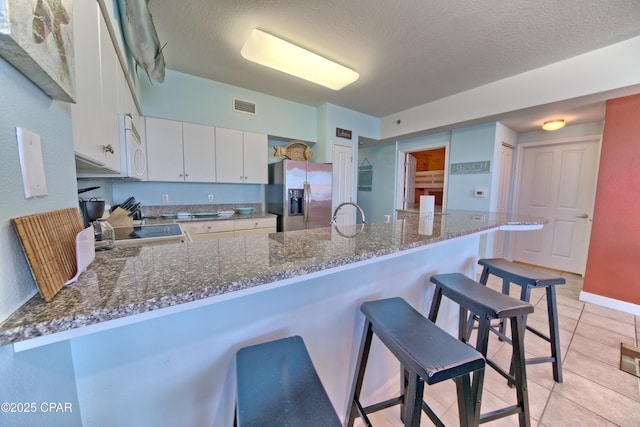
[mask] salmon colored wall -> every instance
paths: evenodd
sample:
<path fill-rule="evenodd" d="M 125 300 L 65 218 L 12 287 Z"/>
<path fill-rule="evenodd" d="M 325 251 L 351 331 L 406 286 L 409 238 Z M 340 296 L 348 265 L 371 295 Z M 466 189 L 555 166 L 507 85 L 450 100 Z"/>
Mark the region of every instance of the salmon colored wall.
<path fill-rule="evenodd" d="M 615 99 L 607 102 L 592 230 L 583 290 L 590 293 L 640 305 L 640 94 L 628 97 Z"/>

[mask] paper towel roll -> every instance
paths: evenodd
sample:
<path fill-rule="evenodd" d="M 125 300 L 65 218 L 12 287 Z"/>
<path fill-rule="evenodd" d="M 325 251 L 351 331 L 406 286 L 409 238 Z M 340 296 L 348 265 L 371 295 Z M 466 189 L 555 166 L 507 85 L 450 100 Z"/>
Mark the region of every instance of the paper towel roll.
<path fill-rule="evenodd" d="M 431 235 L 433 234 L 433 230 L 434 220 L 433 216 L 429 217 L 427 216 L 423 216 L 419 218 L 419 226 L 418 233 L 422 235 Z"/>
<path fill-rule="evenodd" d="M 426 196 L 420 196 L 420 211 L 419 216 L 421 217 L 426 216 L 432 218 L 434 217 L 435 196 L 428 195 Z"/>

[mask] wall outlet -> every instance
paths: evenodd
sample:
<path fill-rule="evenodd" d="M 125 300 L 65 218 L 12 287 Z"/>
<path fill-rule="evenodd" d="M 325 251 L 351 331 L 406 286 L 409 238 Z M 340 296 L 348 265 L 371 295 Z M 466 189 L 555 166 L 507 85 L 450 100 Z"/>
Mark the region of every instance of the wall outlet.
<path fill-rule="evenodd" d="M 167 203 L 169 200 L 169 198 L 168 194 L 162 194 L 161 197 L 161 199 L 163 203 Z"/>
<path fill-rule="evenodd" d="M 209 194 L 208 197 L 208 202 L 212 203 L 214 200 L 214 196 L 211 194 Z"/>
<path fill-rule="evenodd" d="M 486 199 L 487 197 L 487 189 L 485 188 L 475 188 L 474 191 L 474 197 L 477 198 L 482 198 Z"/>

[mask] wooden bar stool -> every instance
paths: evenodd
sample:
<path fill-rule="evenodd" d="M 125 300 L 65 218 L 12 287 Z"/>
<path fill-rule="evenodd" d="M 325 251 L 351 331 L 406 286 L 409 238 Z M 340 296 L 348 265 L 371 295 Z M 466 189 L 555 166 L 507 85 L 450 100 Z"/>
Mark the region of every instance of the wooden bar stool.
<path fill-rule="evenodd" d="M 401 298 L 390 298 L 381 300 L 366 302 L 361 305 L 361 310 L 366 317 L 362 340 L 355 370 L 351 393 L 351 402 L 347 426 L 352 426 L 357 415 L 362 417 L 367 426 L 371 426 L 367 414 L 399 404 L 403 405 L 402 417 L 406 426 L 419 427 L 422 409 L 436 425 L 443 426 L 442 422 L 423 400 L 424 382 L 430 385 L 452 378 L 456 383 L 459 416 L 461 426 L 474 426 L 478 424 L 478 418 L 474 411 L 474 401 L 470 381 L 470 374 L 475 371 L 484 371 L 485 361 L 481 354 L 477 351 L 457 340 L 420 314 Z M 401 363 L 405 374 L 404 388 L 400 396 L 363 408 L 360 402 L 360 394 L 371 344 L 374 333 Z"/>
<path fill-rule="evenodd" d="M 561 383 L 562 379 L 561 352 L 555 286 L 565 284 L 565 279 L 554 274 L 538 270 L 522 265 L 516 264 L 501 258 L 496 259 L 481 259 L 477 262 L 484 267 L 480 279 L 480 283 L 486 285 L 489 275 L 491 274 L 501 278 L 503 282 L 502 293 L 508 295 L 510 290 L 510 282 L 521 286 L 520 300 L 530 302 L 531 290 L 542 288 L 546 289 L 547 309 L 549 328 L 548 335 L 527 325 L 527 317 L 523 318 L 523 327 L 551 344 L 551 357 L 528 358 L 526 364 L 552 363 L 554 381 Z M 500 324 L 500 331 L 504 334 L 504 324 Z"/>
<path fill-rule="evenodd" d="M 306 427 L 311 426 L 323 427 L 342 426 L 339 419 L 315 370 L 302 338 L 297 335 L 277 340 L 242 348 L 236 352 L 237 392 L 235 425 L 242 427 L 254 426 L 259 427 L 274 426 Z"/>
<path fill-rule="evenodd" d="M 477 339 L 475 348 L 486 358 L 486 363 L 516 386 L 517 404 L 483 414 L 480 413 L 484 378 L 484 370 L 477 371 L 473 376 L 472 393 L 476 398 L 475 402 L 476 406 L 475 413 L 479 414 L 479 423 L 487 422 L 517 413 L 519 417 L 519 425 L 528 427 L 530 423 L 530 416 L 526 375 L 526 365 L 524 356 L 522 319 L 524 315 L 532 313 L 534 309 L 532 305 L 526 302 L 513 298 L 490 289 L 459 273 L 432 275 L 430 281 L 436 285 L 428 318 L 435 323 L 443 295 L 460 306 L 459 327 L 459 339 L 464 342 L 468 340 L 466 323 L 468 311 L 477 317 L 479 325 Z M 493 361 L 486 357 L 488 346 L 490 325 L 491 319 L 506 319 L 510 321 L 512 337 L 512 360 L 511 364 L 512 374 L 504 370 Z"/>

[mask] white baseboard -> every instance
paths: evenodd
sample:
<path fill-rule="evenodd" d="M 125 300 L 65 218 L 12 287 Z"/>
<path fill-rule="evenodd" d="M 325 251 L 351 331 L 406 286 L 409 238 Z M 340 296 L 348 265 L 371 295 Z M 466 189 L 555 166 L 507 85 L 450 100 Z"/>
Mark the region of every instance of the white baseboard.
<path fill-rule="evenodd" d="M 591 303 L 605 307 L 617 310 L 635 315 L 640 315 L 640 305 L 618 300 L 611 298 L 582 291 L 580 293 L 579 300 L 585 302 Z"/>

